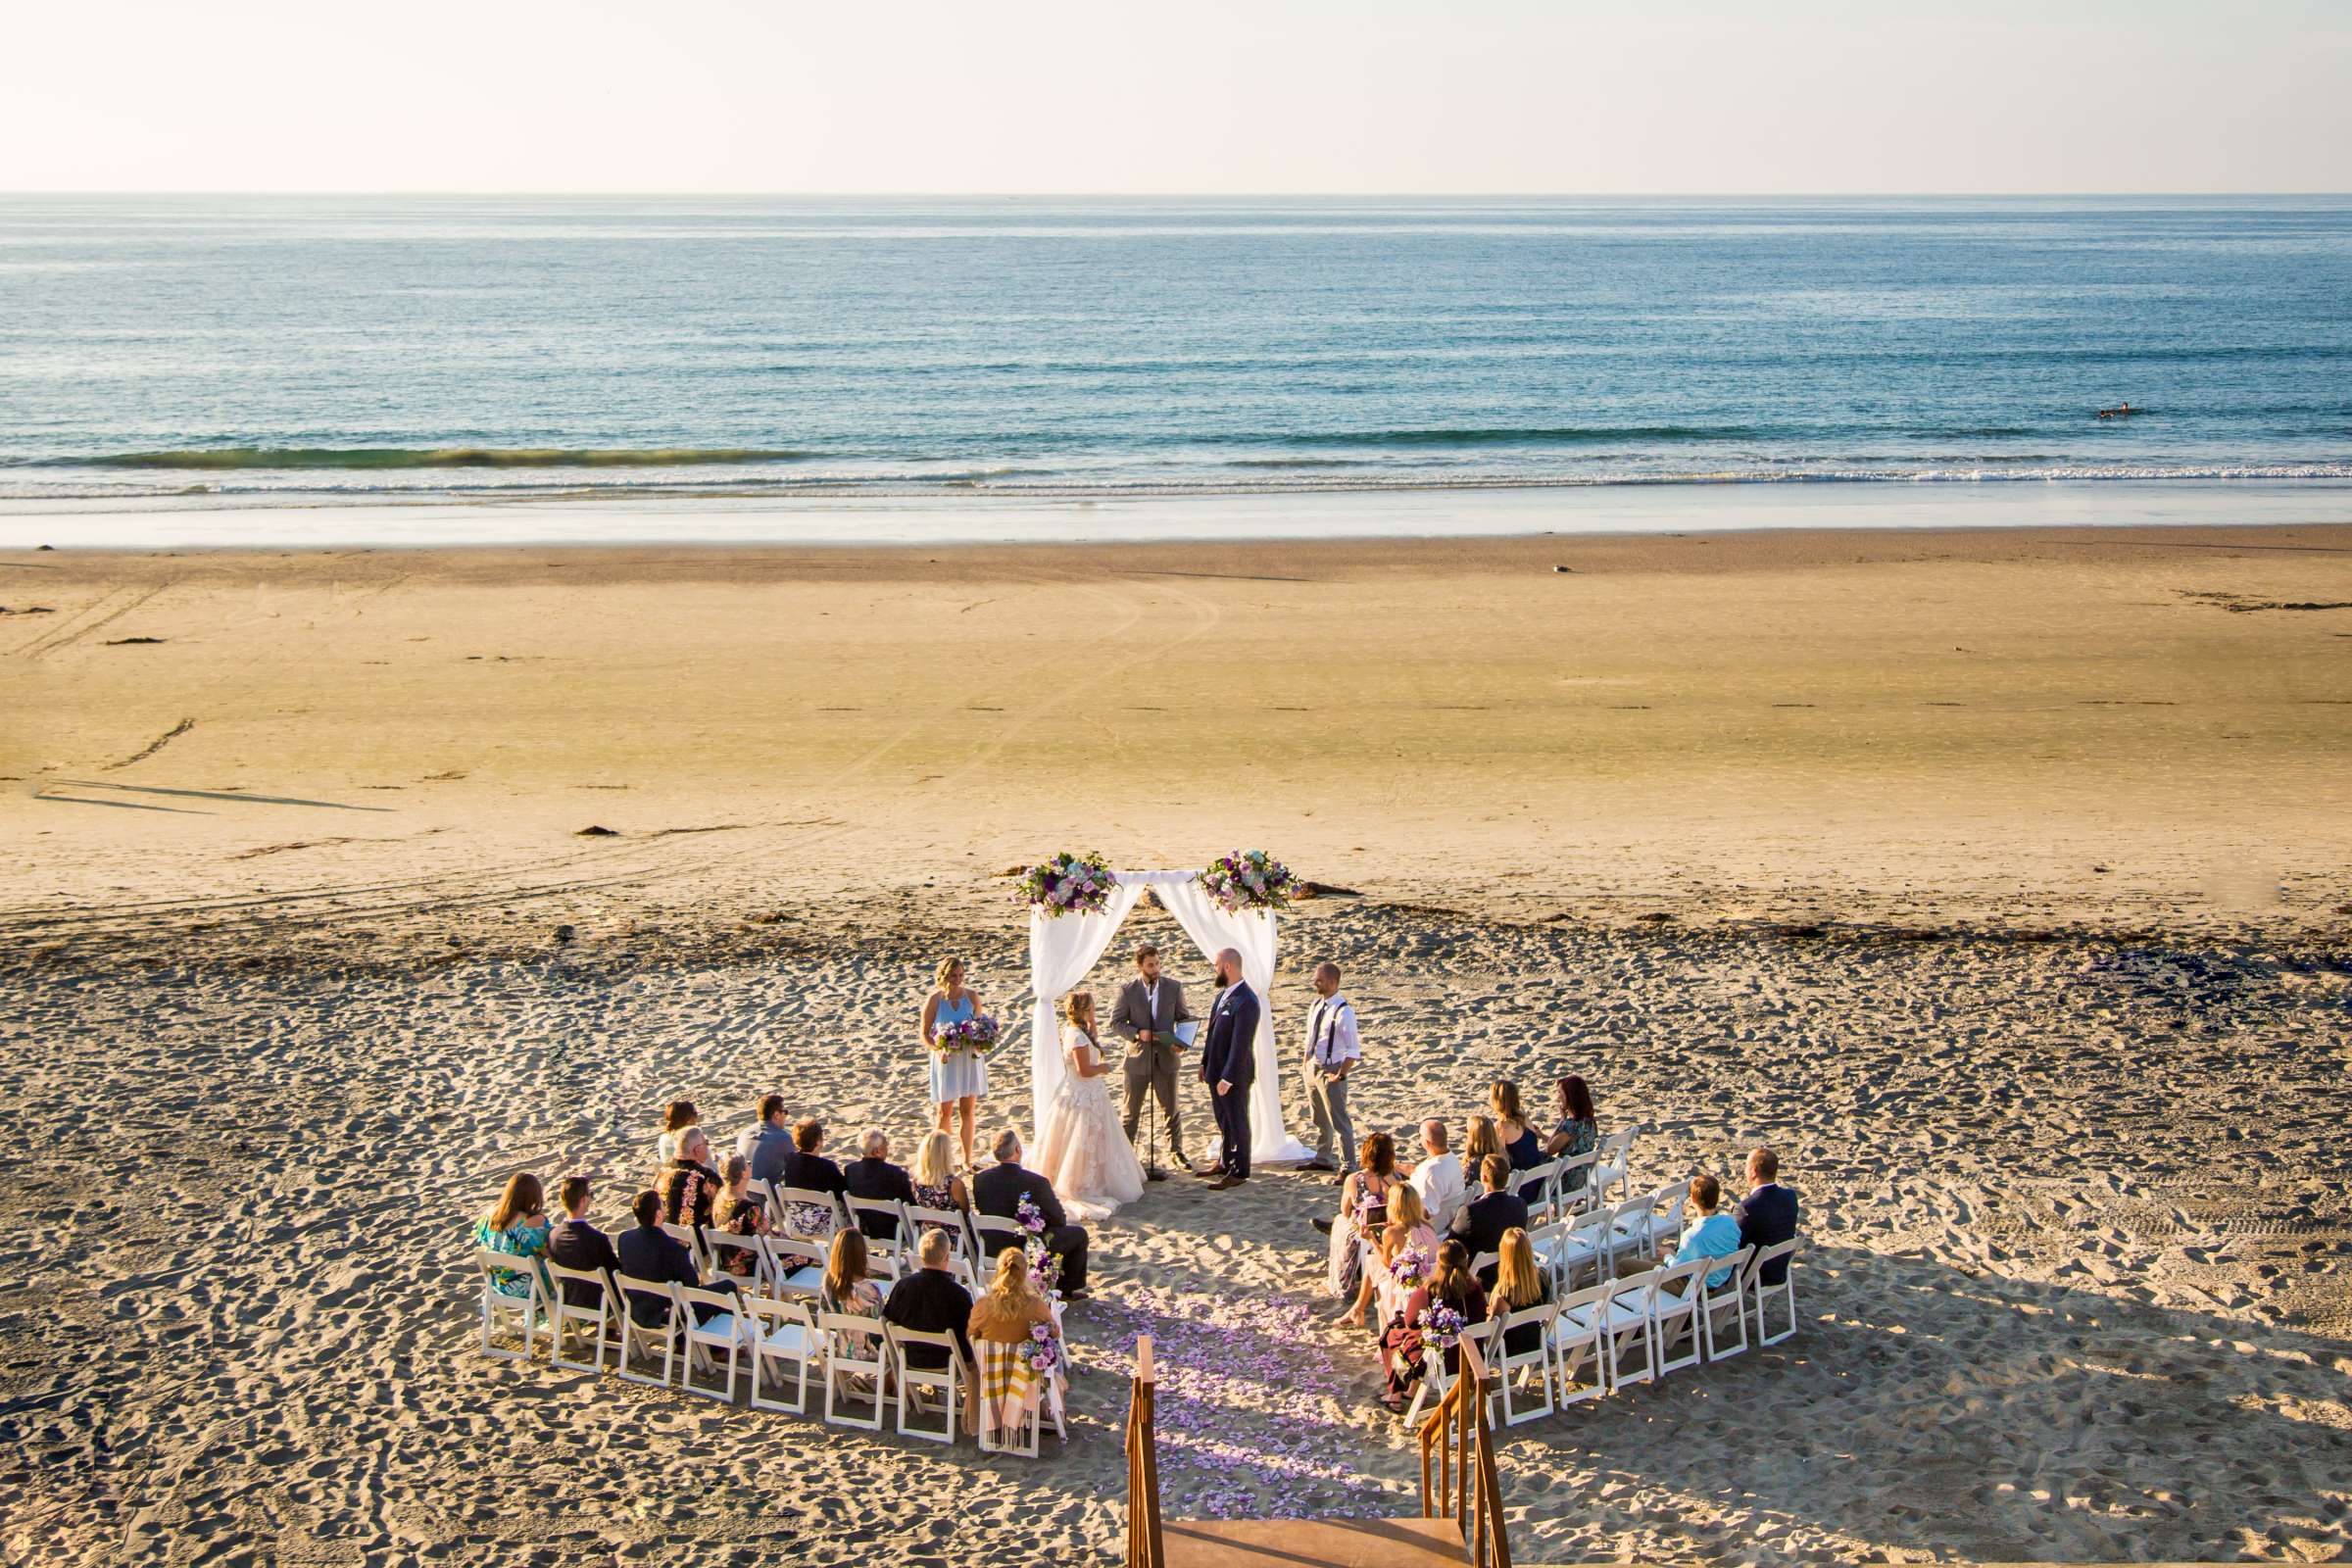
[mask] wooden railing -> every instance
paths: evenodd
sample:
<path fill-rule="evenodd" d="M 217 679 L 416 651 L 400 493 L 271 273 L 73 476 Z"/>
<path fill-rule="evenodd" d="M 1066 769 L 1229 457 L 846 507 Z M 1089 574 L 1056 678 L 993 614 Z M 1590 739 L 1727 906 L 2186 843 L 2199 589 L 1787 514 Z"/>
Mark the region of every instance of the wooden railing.
<path fill-rule="evenodd" d="M 1422 1517 L 1453 1516 L 1477 1568 L 1512 1568 L 1502 1512 L 1493 1444 L 1487 1418 L 1490 1384 L 1485 1361 L 1475 1343 L 1465 1337 L 1458 1346 L 1459 1375 L 1420 1427 Z M 1437 1490 L 1432 1489 L 1433 1451 L 1436 1459 Z M 1431 1345 L 1423 1353 L 1434 1356 L 1444 1353 Z"/>
<path fill-rule="evenodd" d="M 1129 1511 L 1127 1556 L 1128 1568 L 1165 1568 L 1166 1559 L 1161 1536 L 1153 1413 L 1154 1395 L 1152 1339 L 1142 1335 L 1136 1344 L 1137 1369 L 1131 1384 L 1131 1403 L 1126 1433 Z"/>

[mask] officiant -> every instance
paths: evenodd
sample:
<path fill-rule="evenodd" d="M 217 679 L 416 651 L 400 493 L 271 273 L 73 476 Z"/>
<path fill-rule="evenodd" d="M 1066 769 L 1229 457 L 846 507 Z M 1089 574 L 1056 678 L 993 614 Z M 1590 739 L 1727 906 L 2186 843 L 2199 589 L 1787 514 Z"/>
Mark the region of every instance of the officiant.
<path fill-rule="evenodd" d="M 1178 1025 L 1195 1021 L 1178 981 L 1163 975 L 1159 949 L 1148 943 L 1135 950 L 1134 959 L 1138 974 L 1121 989 L 1109 1018 L 1111 1032 L 1130 1045 L 1124 1066 L 1126 1089 L 1124 1132 L 1133 1144 L 1147 1093 L 1156 1096 L 1166 1124 L 1173 1158 L 1179 1169 L 1191 1166 L 1181 1137 L 1177 1093 Z"/>

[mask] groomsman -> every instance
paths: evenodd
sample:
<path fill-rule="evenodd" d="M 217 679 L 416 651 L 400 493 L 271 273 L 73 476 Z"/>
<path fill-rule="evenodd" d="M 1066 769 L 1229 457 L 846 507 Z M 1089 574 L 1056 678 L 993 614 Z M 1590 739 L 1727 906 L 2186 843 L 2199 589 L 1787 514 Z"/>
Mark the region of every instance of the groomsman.
<path fill-rule="evenodd" d="M 1191 1164 L 1184 1151 L 1177 1100 L 1177 1055 L 1180 1046 L 1173 1032 L 1176 1024 L 1194 1021 L 1179 983 L 1162 975 L 1159 950 L 1147 943 L 1136 950 L 1134 957 L 1139 974 L 1121 989 L 1110 1014 L 1110 1030 L 1131 1045 L 1124 1065 L 1126 1089 L 1124 1132 L 1134 1144 L 1147 1091 L 1156 1096 L 1164 1117 L 1174 1161 L 1181 1170 Z"/>
<path fill-rule="evenodd" d="M 1339 991 L 1341 972 L 1336 964 L 1326 960 L 1317 966 L 1311 981 L 1317 998 L 1308 1010 L 1302 1067 L 1311 1114 L 1318 1136 L 1316 1153 L 1305 1169 L 1333 1171 L 1332 1149 L 1335 1134 L 1339 1145 L 1339 1171 L 1354 1170 L 1356 1143 L 1348 1106 L 1348 1081 L 1361 1055 L 1357 1021 L 1350 1003 Z"/>

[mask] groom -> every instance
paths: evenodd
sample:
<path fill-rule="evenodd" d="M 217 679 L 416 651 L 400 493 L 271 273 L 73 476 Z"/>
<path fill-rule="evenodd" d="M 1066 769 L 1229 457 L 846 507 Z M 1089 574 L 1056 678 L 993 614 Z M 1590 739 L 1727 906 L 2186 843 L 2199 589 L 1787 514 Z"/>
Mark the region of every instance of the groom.
<path fill-rule="evenodd" d="M 1201 1057 L 1200 1079 L 1209 1089 L 1220 1144 L 1214 1189 L 1220 1190 L 1241 1184 L 1249 1176 L 1250 1138 L 1249 1100 L 1254 1069 L 1254 1050 L 1260 1012 L 1260 1001 L 1245 980 L 1239 951 L 1228 949 L 1216 955 L 1215 969 L 1220 988 L 1212 1007 Z"/>

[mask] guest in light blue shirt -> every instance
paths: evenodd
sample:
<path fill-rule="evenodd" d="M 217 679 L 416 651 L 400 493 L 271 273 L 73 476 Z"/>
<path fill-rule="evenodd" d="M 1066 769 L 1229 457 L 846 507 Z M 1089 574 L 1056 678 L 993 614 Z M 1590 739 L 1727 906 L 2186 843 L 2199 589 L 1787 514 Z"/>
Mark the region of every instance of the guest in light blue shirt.
<path fill-rule="evenodd" d="M 1721 1197 L 1721 1184 L 1715 1176 L 1703 1173 L 1693 1178 L 1689 1187 L 1689 1204 L 1700 1216 L 1688 1224 L 1668 1263 L 1680 1263 L 1698 1258 L 1728 1256 L 1741 1247 L 1739 1222 L 1731 1216 L 1717 1211 Z M 1731 1277 L 1731 1268 L 1710 1271 L 1704 1284 L 1708 1290 L 1720 1289 Z"/>

